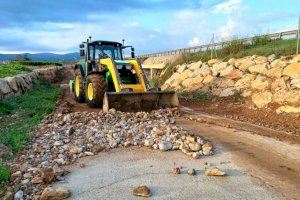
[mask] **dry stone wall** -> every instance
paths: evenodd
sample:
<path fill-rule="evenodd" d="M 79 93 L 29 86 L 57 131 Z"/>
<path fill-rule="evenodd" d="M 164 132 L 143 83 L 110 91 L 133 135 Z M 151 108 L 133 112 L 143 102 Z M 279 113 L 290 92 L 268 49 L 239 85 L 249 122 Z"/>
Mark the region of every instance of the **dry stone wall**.
<path fill-rule="evenodd" d="M 64 67 L 48 67 L 50 68 L 41 69 L 33 70 L 35 71 L 25 74 L 20 74 L 16 76 L 12 77 L 8 77 L 2 78 L 0 80 L 0 99 L 7 99 L 12 97 L 17 96 L 31 90 L 37 81 L 38 78 L 42 78 L 48 80 L 49 82 L 53 82 L 59 75 L 60 70 L 64 69 L 62 68 Z"/>
<path fill-rule="evenodd" d="M 179 91 L 186 91 L 190 92 L 201 91 L 208 92 L 215 96 L 222 97 L 226 97 L 236 95 L 240 95 L 248 99 L 258 108 L 264 108 L 270 106 L 271 104 L 277 106 L 276 113 L 300 113 L 300 54 L 297 55 L 287 56 L 276 60 L 274 55 L 267 57 L 255 55 L 237 59 L 233 58 L 227 62 L 223 62 L 217 59 L 213 59 L 206 62 L 199 61 L 194 63 L 181 65 L 176 67 L 176 72 L 166 81 L 162 87 L 163 90 L 169 88 Z"/>

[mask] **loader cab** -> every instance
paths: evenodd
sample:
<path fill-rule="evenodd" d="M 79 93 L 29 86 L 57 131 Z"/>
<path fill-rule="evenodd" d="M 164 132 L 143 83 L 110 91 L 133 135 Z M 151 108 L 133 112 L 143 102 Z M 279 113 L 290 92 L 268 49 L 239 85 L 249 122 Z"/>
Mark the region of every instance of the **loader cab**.
<path fill-rule="evenodd" d="M 116 83 L 114 83 L 113 77 L 117 77 L 118 85 L 138 85 L 142 83 L 141 78 L 139 67 L 133 65 L 131 60 L 135 58 L 134 49 L 132 46 L 124 46 L 120 43 L 116 42 L 104 41 L 98 41 L 88 42 L 91 40 L 87 40 L 87 42 L 80 45 L 80 54 L 85 57 L 84 70 L 86 75 L 93 73 L 98 73 L 102 75 L 106 78 L 107 83 L 109 92 L 117 92 Z M 124 51 L 126 49 L 131 51 L 131 55 Z M 128 54 L 125 54 L 126 59 L 124 59 L 123 51 Z"/>

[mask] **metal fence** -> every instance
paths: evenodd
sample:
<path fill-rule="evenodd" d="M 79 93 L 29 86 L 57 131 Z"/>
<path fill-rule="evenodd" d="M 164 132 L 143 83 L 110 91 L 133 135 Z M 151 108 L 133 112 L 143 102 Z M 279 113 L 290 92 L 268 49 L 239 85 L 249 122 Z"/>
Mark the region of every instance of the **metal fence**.
<path fill-rule="evenodd" d="M 185 48 L 178 49 L 166 51 L 155 53 L 140 55 L 136 57 L 140 57 L 138 58 L 154 57 L 161 56 L 178 54 L 191 53 L 199 52 L 201 51 L 205 51 L 212 48 L 217 49 L 223 48 L 223 46 L 231 42 L 232 42 L 232 40 L 230 41 L 220 42 L 197 46 Z M 262 35 L 251 37 L 244 38 L 242 39 L 238 39 L 238 40 L 243 42 L 244 43 L 248 43 L 252 42 L 252 40 L 258 37 L 265 37 L 272 40 L 279 39 L 283 39 L 286 37 L 296 36 L 296 38 L 298 34 L 298 30 L 293 30 L 289 31 L 275 33 Z"/>

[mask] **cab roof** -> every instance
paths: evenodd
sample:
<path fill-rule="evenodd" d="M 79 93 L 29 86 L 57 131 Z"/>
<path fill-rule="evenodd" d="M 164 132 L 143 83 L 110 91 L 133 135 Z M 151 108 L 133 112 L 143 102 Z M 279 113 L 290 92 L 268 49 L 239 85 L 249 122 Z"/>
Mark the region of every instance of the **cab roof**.
<path fill-rule="evenodd" d="M 118 42 L 109 41 L 99 40 L 95 40 L 97 41 L 93 41 L 89 43 L 92 44 L 97 45 L 95 44 L 102 46 L 110 46 L 121 47 L 122 45 L 122 44 Z"/>

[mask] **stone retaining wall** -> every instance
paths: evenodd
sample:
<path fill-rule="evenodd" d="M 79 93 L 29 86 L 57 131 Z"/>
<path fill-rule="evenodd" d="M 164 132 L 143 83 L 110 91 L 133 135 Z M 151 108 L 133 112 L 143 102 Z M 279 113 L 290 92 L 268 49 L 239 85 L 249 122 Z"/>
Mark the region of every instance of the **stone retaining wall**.
<path fill-rule="evenodd" d="M 250 100 L 251 103 L 258 108 L 264 108 L 269 106 L 270 104 L 277 105 L 277 113 L 287 112 L 290 113 L 300 113 L 300 54 L 297 55 L 287 56 L 276 60 L 274 55 L 267 57 L 255 55 L 237 59 L 233 58 L 226 62 L 215 59 L 204 62 L 199 61 L 195 63 L 181 65 L 176 67 L 176 71 L 165 83 L 162 87 L 162 89 L 170 88 L 179 91 L 190 91 L 188 92 L 201 91 L 208 92 L 215 96 L 222 97 L 226 97 L 236 95 L 240 95 Z"/>
<path fill-rule="evenodd" d="M 20 74 L 16 76 L 12 77 L 1 78 L 0 81 L 0 99 L 7 99 L 12 97 L 17 96 L 31 90 L 37 81 L 38 78 L 42 78 L 47 80 L 50 82 L 54 82 L 60 74 L 58 73 L 64 68 L 60 66 L 61 67 L 51 67 L 43 69 L 33 70 L 35 71 L 25 74 Z"/>

